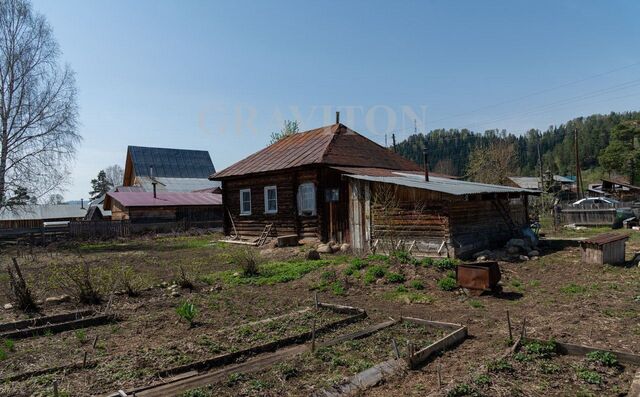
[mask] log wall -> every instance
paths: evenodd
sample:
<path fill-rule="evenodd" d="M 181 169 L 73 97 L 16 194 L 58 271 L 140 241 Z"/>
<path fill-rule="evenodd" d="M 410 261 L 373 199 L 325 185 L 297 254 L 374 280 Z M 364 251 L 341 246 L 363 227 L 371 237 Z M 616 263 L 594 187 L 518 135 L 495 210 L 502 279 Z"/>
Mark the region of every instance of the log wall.
<path fill-rule="evenodd" d="M 316 197 L 317 214 L 313 216 L 299 216 L 297 206 L 297 191 L 300 184 L 311 182 L 316 185 L 317 194 L 319 194 L 317 172 L 314 168 L 304 170 L 285 170 L 277 173 L 227 180 L 222 182 L 225 223 L 225 234 L 232 234 L 236 232 L 242 237 L 256 237 L 260 235 L 267 224 L 273 224 L 272 235 L 298 234 L 301 238 L 319 236 L 318 216 L 321 212 L 319 207 L 320 201 Z M 276 214 L 266 214 L 264 206 L 264 190 L 265 186 L 276 186 L 278 210 Z M 240 215 L 240 193 L 241 189 L 251 189 L 251 215 Z"/>

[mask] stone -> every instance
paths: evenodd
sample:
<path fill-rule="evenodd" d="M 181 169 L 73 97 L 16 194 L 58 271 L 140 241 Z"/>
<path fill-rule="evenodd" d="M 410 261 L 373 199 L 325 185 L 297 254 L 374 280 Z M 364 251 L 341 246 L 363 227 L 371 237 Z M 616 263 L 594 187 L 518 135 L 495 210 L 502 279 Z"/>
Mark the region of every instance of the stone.
<path fill-rule="evenodd" d="M 6 303 L 8 304 L 4 304 L 3 308 L 6 310 L 10 310 L 13 309 L 13 305 L 10 303 Z"/>
<path fill-rule="evenodd" d="M 348 252 L 350 249 L 350 244 L 346 243 L 342 243 L 344 244 L 340 245 L 340 252 Z"/>
<path fill-rule="evenodd" d="M 49 297 L 45 298 L 45 303 L 52 304 L 57 304 L 69 301 L 72 299 L 69 295 L 59 295 L 61 296 L 57 296 Z"/>
<path fill-rule="evenodd" d="M 535 250 L 533 250 L 527 253 L 529 254 L 526 254 L 530 257 L 536 257 L 540 255 L 539 251 Z"/>
<path fill-rule="evenodd" d="M 320 260 L 320 255 L 318 251 L 312 249 L 307 253 L 306 258 L 308 260 Z"/>
<path fill-rule="evenodd" d="M 507 249 L 507 253 L 512 255 L 520 252 L 520 248 L 516 246 L 508 246 Z"/>
<path fill-rule="evenodd" d="M 332 253 L 333 251 L 329 244 L 321 244 L 317 247 L 316 251 L 319 253 Z"/>
<path fill-rule="evenodd" d="M 474 258 L 481 260 L 480 257 L 489 258 L 493 256 L 493 252 L 489 250 L 485 250 L 478 252 L 473 255 Z"/>
<path fill-rule="evenodd" d="M 488 257 L 486 256 L 480 256 L 475 259 L 478 261 L 483 262 L 488 260 Z"/>
<path fill-rule="evenodd" d="M 517 258 L 523 261 L 528 261 L 531 259 L 527 256 L 525 255 L 521 255 Z"/>
<path fill-rule="evenodd" d="M 174 297 L 179 297 L 182 295 L 177 291 L 175 290 L 171 292 L 171 296 Z"/>

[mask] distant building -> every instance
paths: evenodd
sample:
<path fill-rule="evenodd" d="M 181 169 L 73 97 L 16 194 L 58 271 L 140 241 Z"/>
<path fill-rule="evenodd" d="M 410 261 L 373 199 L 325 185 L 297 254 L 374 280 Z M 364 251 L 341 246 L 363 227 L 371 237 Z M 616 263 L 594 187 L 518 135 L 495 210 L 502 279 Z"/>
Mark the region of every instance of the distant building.
<path fill-rule="evenodd" d="M 613 197 L 622 201 L 629 201 L 640 200 L 640 186 L 632 185 L 627 179 L 620 177 L 612 177 L 608 178 L 603 178 L 599 184 L 589 184 L 589 195 L 597 197 L 599 196 L 608 197 Z"/>
<path fill-rule="evenodd" d="M 35 204 L 33 205 L 23 205 L 11 207 L 5 207 L 0 210 L 0 229 L 38 228 L 54 222 L 59 223 L 67 223 L 71 221 L 83 220 L 88 210 L 80 205 L 67 205 L 63 204 L 59 205 L 46 204 L 40 205 Z"/>
<path fill-rule="evenodd" d="M 153 191 L 153 182 L 156 182 L 156 188 L 158 192 L 188 192 L 206 189 L 215 189 L 221 183 L 208 180 L 209 175 L 215 173 L 215 168 L 208 152 L 200 150 L 193 150 L 129 146 L 127 152 L 124 173 L 123 187 L 118 187 L 117 191 L 126 191 L 126 187 L 137 187 L 144 191 L 149 192 Z"/>

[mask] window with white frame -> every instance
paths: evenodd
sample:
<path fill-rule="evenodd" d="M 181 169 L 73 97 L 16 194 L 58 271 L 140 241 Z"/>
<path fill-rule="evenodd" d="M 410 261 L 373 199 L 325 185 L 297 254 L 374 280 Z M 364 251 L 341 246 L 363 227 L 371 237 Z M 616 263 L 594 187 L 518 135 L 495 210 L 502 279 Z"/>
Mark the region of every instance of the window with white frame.
<path fill-rule="evenodd" d="M 300 215 L 316 215 L 316 189 L 314 183 L 304 183 L 299 186 L 298 193 L 298 211 Z"/>
<path fill-rule="evenodd" d="M 277 186 L 265 186 L 264 189 L 264 212 L 268 214 L 273 214 L 277 213 Z"/>
<path fill-rule="evenodd" d="M 240 214 L 243 215 L 251 215 L 251 189 L 241 189 L 240 192 Z"/>

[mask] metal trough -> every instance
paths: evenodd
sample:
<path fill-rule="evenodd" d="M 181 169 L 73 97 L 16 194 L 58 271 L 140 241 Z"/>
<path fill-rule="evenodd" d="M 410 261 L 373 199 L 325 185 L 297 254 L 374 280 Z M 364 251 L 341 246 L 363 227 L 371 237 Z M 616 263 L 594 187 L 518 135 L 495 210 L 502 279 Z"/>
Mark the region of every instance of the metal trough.
<path fill-rule="evenodd" d="M 497 262 L 479 262 L 475 263 L 461 264 L 456 267 L 456 278 L 459 287 L 475 290 L 498 290 L 498 283 L 501 278 L 501 274 L 499 266 Z"/>

